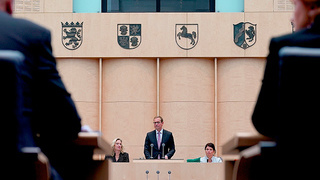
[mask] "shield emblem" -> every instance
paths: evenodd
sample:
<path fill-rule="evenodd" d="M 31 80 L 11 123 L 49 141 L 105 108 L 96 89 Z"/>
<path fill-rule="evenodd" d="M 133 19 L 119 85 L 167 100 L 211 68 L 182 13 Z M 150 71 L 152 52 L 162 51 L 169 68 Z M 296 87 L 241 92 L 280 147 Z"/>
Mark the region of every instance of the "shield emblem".
<path fill-rule="evenodd" d="M 240 22 L 242 23 L 234 24 L 233 23 L 234 29 L 234 43 L 238 46 L 244 49 L 246 49 L 252 46 L 256 43 L 257 25 L 258 24 L 253 24 L 249 22 Z"/>
<path fill-rule="evenodd" d="M 175 34 L 176 34 L 175 38 L 177 45 L 181 48 L 185 50 L 188 50 L 193 48 L 197 45 L 199 37 L 198 24 L 176 24 L 175 29 Z"/>
<path fill-rule="evenodd" d="M 118 24 L 117 27 L 118 44 L 123 48 L 126 49 L 134 49 L 138 47 L 141 43 L 141 24 Z"/>
<path fill-rule="evenodd" d="M 81 46 L 83 38 L 83 22 L 81 23 L 78 22 L 76 23 L 71 22 L 71 23 L 66 22 L 66 23 L 61 22 L 62 26 L 62 43 L 65 48 L 69 50 L 75 50 L 79 48 Z"/>

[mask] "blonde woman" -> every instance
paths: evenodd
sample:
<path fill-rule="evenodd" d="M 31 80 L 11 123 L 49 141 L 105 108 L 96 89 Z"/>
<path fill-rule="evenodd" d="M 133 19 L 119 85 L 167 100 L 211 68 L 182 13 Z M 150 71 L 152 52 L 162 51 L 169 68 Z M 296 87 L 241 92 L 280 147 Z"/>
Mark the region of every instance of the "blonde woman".
<path fill-rule="evenodd" d="M 124 147 L 122 143 L 122 140 L 119 138 L 117 138 L 113 140 L 112 145 L 112 152 L 111 156 L 106 156 L 106 159 L 110 159 L 114 162 L 129 162 L 129 154 L 123 151 Z"/>

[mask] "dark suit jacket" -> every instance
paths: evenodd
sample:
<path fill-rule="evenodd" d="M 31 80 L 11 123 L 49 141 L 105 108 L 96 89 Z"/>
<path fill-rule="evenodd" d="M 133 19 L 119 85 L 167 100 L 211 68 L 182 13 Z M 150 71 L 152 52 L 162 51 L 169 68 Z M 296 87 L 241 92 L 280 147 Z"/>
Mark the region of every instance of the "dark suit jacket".
<path fill-rule="evenodd" d="M 72 153 L 68 151 L 71 141 L 76 138 L 78 133 L 81 129 L 80 118 L 76 110 L 75 105 L 65 87 L 60 77 L 56 67 L 56 61 L 52 54 L 51 39 L 50 32 L 46 29 L 31 22 L 13 17 L 4 12 L 0 11 L 0 23 L 2 28 L 0 28 L 0 50 L 16 50 L 22 52 L 25 57 L 25 62 L 22 69 L 23 89 L 23 115 L 30 121 L 33 134 L 36 143 L 47 156 L 53 166 L 58 166 L 60 160 L 65 159 Z M 24 146 L 33 146 L 31 144 Z"/>
<path fill-rule="evenodd" d="M 175 147 L 174 140 L 173 136 L 171 132 L 163 129 L 163 132 L 161 145 L 160 149 L 158 148 L 156 136 L 156 130 L 152 131 L 147 133 L 145 140 L 144 148 L 144 152 L 146 159 L 150 159 L 151 157 L 151 149 L 150 144 L 154 144 L 153 151 L 153 158 L 156 159 L 157 159 L 159 153 L 160 155 L 160 159 L 162 156 L 162 146 L 163 142 L 165 144 L 164 149 L 164 155 L 167 155 L 170 160 L 173 155 L 174 155 L 175 151 Z"/>
<path fill-rule="evenodd" d="M 113 156 L 106 156 L 106 159 L 109 158 L 113 161 L 112 162 L 129 162 L 129 154 L 125 152 L 119 154 L 119 158 L 118 161 L 116 161 L 115 155 Z"/>
<path fill-rule="evenodd" d="M 313 126 L 305 122 L 304 123 L 294 122 L 293 119 L 285 121 L 284 122 L 284 118 L 280 119 L 279 118 L 278 102 L 279 72 L 279 57 L 278 53 L 281 48 L 287 46 L 309 47 L 320 48 L 320 16 L 315 18 L 315 23 L 309 28 L 301 30 L 292 34 L 287 35 L 275 38 L 272 39 L 270 45 L 269 49 L 269 53 L 266 64 L 265 71 L 259 96 L 252 116 L 252 120 L 255 127 L 261 134 L 275 138 L 279 139 L 278 138 L 288 132 L 289 126 L 291 133 L 296 132 L 301 132 L 303 124 L 308 124 L 308 130 Z M 303 104 L 297 106 L 303 107 L 305 105 Z M 294 111 L 290 114 L 297 114 Z M 297 73 L 301 73 L 301 71 L 297 70 Z M 290 118 L 296 118 L 294 115 Z M 297 81 L 297 87 L 299 84 Z M 301 118 L 300 121 L 304 121 Z"/>

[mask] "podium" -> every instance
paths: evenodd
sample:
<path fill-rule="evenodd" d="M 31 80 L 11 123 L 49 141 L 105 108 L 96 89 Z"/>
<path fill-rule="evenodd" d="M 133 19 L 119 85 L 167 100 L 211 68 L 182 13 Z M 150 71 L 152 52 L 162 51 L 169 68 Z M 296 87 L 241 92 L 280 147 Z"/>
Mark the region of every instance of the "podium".
<path fill-rule="evenodd" d="M 133 159 L 133 163 L 184 163 L 184 159 L 171 159 L 167 160 L 163 159 Z"/>
<path fill-rule="evenodd" d="M 139 159 L 135 159 L 129 163 L 109 163 L 109 180 L 127 179 L 130 180 L 159 180 L 182 179 L 203 179 L 220 180 L 224 179 L 224 167 L 223 163 L 188 163 L 183 159 L 157 160 Z"/>
<path fill-rule="evenodd" d="M 162 159 L 134 159 L 128 163 L 114 163 L 109 160 L 104 160 L 104 158 L 91 159 L 93 162 L 87 171 L 86 176 L 82 179 L 99 180 L 117 180 L 121 179 L 134 180 L 154 180 L 189 179 L 203 179 L 220 180 L 225 179 L 224 168 L 224 163 L 188 163 L 183 159 L 172 159 L 168 160 Z M 111 146 L 103 139 L 99 133 L 79 133 L 78 138 L 75 142 L 77 144 L 81 147 L 93 149 L 93 156 L 111 154 Z"/>

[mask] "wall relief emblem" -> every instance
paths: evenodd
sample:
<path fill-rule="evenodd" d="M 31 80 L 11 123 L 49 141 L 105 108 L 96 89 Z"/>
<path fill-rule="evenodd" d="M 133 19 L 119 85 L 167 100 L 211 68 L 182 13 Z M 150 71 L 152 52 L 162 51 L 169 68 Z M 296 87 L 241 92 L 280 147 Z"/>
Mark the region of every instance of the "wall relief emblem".
<path fill-rule="evenodd" d="M 83 40 L 83 22 L 81 23 L 77 22 L 77 23 L 72 22 L 70 23 L 66 22 L 66 23 L 61 22 L 62 28 L 62 43 L 65 48 L 69 50 L 74 50 L 78 49 L 81 45 Z"/>
<path fill-rule="evenodd" d="M 198 24 L 176 24 L 175 27 L 176 36 L 175 37 L 176 42 L 179 47 L 185 50 L 188 50 L 193 48 L 197 45 L 199 37 L 199 28 Z"/>
<path fill-rule="evenodd" d="M 118 24 L 117 27 L 117 38 L 119 46 L 125 49 L 134 49 L 138 47 L 141 43 L 141 24 Z"/>
<path fill-rule="evenodd" d="M 238 46 L 244 49 L 246 49 L 252 46 L 256 43 L 257 31 L 257 24 L 253 24 L 249 22 L 241 22 L 237 24 L 233 24 L 234 30 L 234 43 Z"/>

